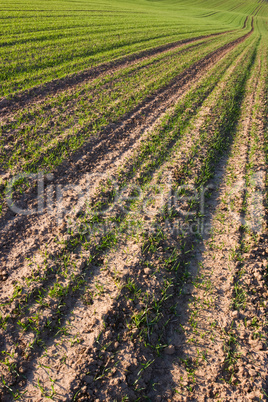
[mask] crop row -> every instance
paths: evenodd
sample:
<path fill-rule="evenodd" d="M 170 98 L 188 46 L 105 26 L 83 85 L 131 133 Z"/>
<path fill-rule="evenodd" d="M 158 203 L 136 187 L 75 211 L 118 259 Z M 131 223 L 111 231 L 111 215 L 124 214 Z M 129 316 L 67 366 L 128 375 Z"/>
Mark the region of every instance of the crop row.
<path fill-rule="evenodd" d="M 144 398 L 149 390 L 144 382 L 146 369 L 151 372 L 150 368 L 154 360 L 166 346 L 166 329 L 173 321 L 178 319 L 175 314 L 176 308 L 176 301 L 182 289 L 182 284 L 189 280 L 188 266 L 191 254 L 195 236 L 167 231 L 167 219 L 170 226 L 179 220 L 176 210 L 164 208 L 160 217 L 156 217 L 156 231 L 151 234 L 142 231 L 138 240 L 141 251 L 138 264 L 135 265 L 135 276 L 130 272 L 121 278 L 122 287 L 120 293 L 107 314 L 103 319 L 103 329 L 96 340 L 96 350 L 81 368 L 91 374 L 95 374 L 95 381 L 91 387 L 97 394 L 99 389 L 105 389 L 105 382 L 109 380 L 109 373 L 113 371 L 114 365 L 120 371 L 124 367 L 122 358 L 125 352 L 132 353 L 133 357 L 139 355 L 139 351 L 148 358 L 138 362 L 135 369 L 131 368 L 132 375 L 123 376 L 122 382 L 128 384 L 135 392 L 137 397 Z M 222 151 L 228 149 L 226 142 L 226 135 L 235 132 L 235 118 L 229 127 L 221 133 L 222 142 L 218 137 L 213 137 L 208 150 L 212 150 L 214 158 L 210 163 L 212 168 L 219 160 Z M 110 331 L 114 331 L 117 327 L 116 334 L 122 345 L 118 354 L 113 352 L 113 347 L 108 335 Z M 247 74 L 241 80 L 236 88 L 235 97 L 239 94 L 236 99 L 238 106 L 243 97 Z M 233 101 L 234 92 L 228 99 L 225 98 L 225 106 L 227 111 Z M 102 365 L 96 369 L 95 362 L 96 358 L 101 356 Z M 206 182 L 207 178 L 205 173 L 201 173 L 197 181 L 202 180 Z M 74 394 L 80 391 L 79 379 L 75 384 Z M 252 48 L 252 59 L 248 61 L 250 67 L 254 61 L 254 48 Z M 202 167 L 207 163 L 201 159 L 201 165 L 198 170 L 202 172 Z M 195 164 L 200 163 L 200 156 L 196 155 Z M 188 220 L 198 220 L 198 212 L 196 218 L 188 216 Z M 192 211 L 193 205 L 189 204 L 188 212 Z M 175 192 L 177 184 L 175 180 L 173 184 Z M 238 115 L 234 107 L 234 117 Z M 189 183 L 185 174 L 185 181 Z M 146 280 L 143 273 L 146 272 Z"/>
<path fill-rule="evenodd" d="M 229 36 L 206 40 L 204 44 L 196 45 L 184 45 L 188 52 L 179 51 L 171 51 L 164 55 L 138 64 L 119 72 L 112 76 L 102 78 L 82 87 L 78 92 L 66 95 L 62 94 L 55 99 L 47 100 L 40 109 L 32 110 L 28 118 L 23 114 L 18 121 L 2 127 L 2 150 L 1 163 L 3 169 L 11 169 L 20 165 L 27 171 L 32 171 L 46 167 L 50 169 L 68 156 L 68 148 L 72 152 L 81 147 L 87 138 L 97 132 L 104 126 L 121 118 L 147 97 L 171 81 L 182 71 L 198 60 L 229 41 L 236 38 L 238 34 L 233 34 L 233 38 Z M 42 158 L 42 154 L 46 154 L 49 149 L 49 155 Z M 9 146 L 5 143 L 9 139 Z"/>
<path fill-rule="evenodd" d="M 89 282 L 90 264 L 89 259 L 84 266 L 76 267 L 76 272 L 68 267 L 71 260 L 71 255 L 83 250 L 87 251 L 91 248 L 91 264 L 100 264 L 103 259 L 103 254 L 113 247 L 127 241 L 129 235 L 124 234 L 127 216 L 117 216 L 120 220 L 118 227 L 109 231 L 100 238 L 94 246 L 91 239 L 88 239 L 87 233 L 72 235 L 66 244 L 67 247 L 63 253 L 58 256 L 54 263 L 54 267 L 49 271 L 50 283 L 53 277 L 57 278 L 53 286 L 46 290 L 43 282 L 39 293 L 38 302 L 41 307 L 41 311 L 45 308 L 47 293 L 51 298 L 59 297 L 58 309 L 54 315 L 52 322 L 49 315 L 45 314 L 50 323 L 50 334 L 57 333 L 63 324 L 67 312 L 64 304 L 71 295 L 82 296 L 85 280 Z M 239 107 L 243 95 L 243 91 L 250 67 L 254 61 L 254 50 L 257 43 L 253 43 L 248 48 L 248 56 L 242 58 L 238 64 L 225 88 L 226 95 L 218 100 L 215 105 L 216 117 L 219 113 L 224 117 L 220 119 L 207 117 L 209 120 L 204 122 L 204 127 L 206 131 L 211 124 L 217 135 L 210 136 L 206 144 L 208 151 L 207 157 L 204 161 L 199 153 L 192 154 L 193 163 L 196 168 L 195 174 L 198 179 L 196 183 L 206 182 L 211 174 L 213 167 L 220 157 L 222 149 L 226 146 L 226 139 L 232 135 L 239 115 Z M 28 360 L 37 354 L 34 345 L 40 345 L 45 341 L 41 327 L 47 323 L 39 324 L 40 314 L 35 306 L 29 307 L 30 318 L 29 324 L 23 323 L 26 331 L 36 332 L 35 341 L 31 343 L 31 350 L 27 349 Z M 148 236 L 141 234 L 139 238 L 144 244 L 142 248 L 147 260 L 157 257 L 156 248 L 165 241 L 164 227 L 159 230 L 157 235 Z M 177 260 L 176 249 L 187 249 L 185 245 L 186 240 L 183 235 L 176 243 L 174 251 L 171 246 L 167 252 L 174 263 L 172 266 L 179 267 L 179 261 L 175 264 Z M 139 213 L 140 205 L 139 201 L 134 201 L 131 206 L 134 216 L 130 219 L 143 225 L 143 215 Z M 212 75 L 208 74 L 203 83 L 203 88 L 207 87 L 208 82 L 212 79 L 211 92 L 216 83 L 213 84 L 215 70 L 212 70 Z M 152 300 L 148 299 L 146 311 L 141 317 L 145 318 L 147 313 L 151 313 L 152 309 L 147 307 L 158 297 L 158 286 Z M 26 302 L 27 296 L 24 295 L 22 301 L 16 304 L 16 314 L 20 314 L 21 308 L 25 311 L 23 306 Z M 196 95 L 196 99 L 192 98 L 193 94 L 188 95 L 198 108 L 198 98 L 203 99 L 203 91 L 199 90 Z M 163 278 L 169 282 L 168 290 L 173 287 L 173 280 L 169 273 L 167 278 L 162 275 L 159 285 L 163 283 Z M 220 79 L 229 63 L 223 60 L 221 69 L 215 80 Z M 8 332 L 14 330 L 13 324 L 4 318 L 3 324 Z M 22 292 L 22 288 L 17 287 L 13 298 L 14 302 Z M 176 214 L 172 217 L 172 210 L 167 212 L 172 222 L 176 218 Z M 173 156 L 168 154 L 163 158 L 159 160 L 160 165 L 164 162 L 165 158 Z M 152 174 L 151 169 L 141 173 L 145 176 Z M 168 135 L 168 130 L 162 134 L 162 142 Z M 148 318 L 150 323 L 156 323 L 154 316 Z M 232 118 L 228 120 L 228 110 L 232 111 Z M 132 292 L 133 286 L 129 284 L 127 288 Z M 86 216 L 79 219 L 85 224 Z M 163 215 L 158 223 L 165 222 Z M 139 325 L 142 331 L 144 319 Z M 185 178 L 189 177 L 189 172 L 185 172 Z M 177 272 L 182 275 L 181 267 Z M 185 120 L 189 119 L 186 111 Z M 139 293 L 143 299 L 144 293 Z M 160 266 L 162 255 L 160 252 Z M 87 221 L 89 228 L 91 223 Z M 237 56 L 235 51 L 233 57 Z M 184 98 L 183 102 L 188 102 Z M 156 156 L 158 151 L 156 146 Z"/>
<path fill-rule="evenodd" d="M 84 4 L 83 10 L 77 11 L 73 5 L 69 4 L 66 11 L 59 12 L 58 7 L 62 8 L 62 4 L 55 4 L 55 11 L 51 10 L 46 12 L 41 4 L 34 5 L 38 14 L 37 18 L 32 18 L 33 10 L 29 10 L 26 3 L 19 3 L 21 8 L 15 11 L 8 5 L 6 10 L 2 5 L 0 31 L 3 37 L 1 49 L 1 61 L 0 68 L 1 96 L 8 96 L 13 93 L 67 74 L 71 71 L 75 72 L 111 59 L 158 45 L 190 37 L 218 32 L 228 29 L 240 28 L 243 24 L 243 14 L 231 13 L 226 13 L 224 22 L 223 13 L 215 22 L 212 16 L 200 18 L 201 12 L 191 15 L 185 14 L 184 8 L 178 7 L 180 21 L 167 9 L 163 12 L 155 6 L 154 13 L 142 4 L 136 5 L 137 9 L 132 9 L 131 4 L 127 4 L 122 10 L 122 5 L 113 4 L 98 6 L 91 9 L 89 5 Z M 250 6 L 250 14 L 256 4 Z"/>

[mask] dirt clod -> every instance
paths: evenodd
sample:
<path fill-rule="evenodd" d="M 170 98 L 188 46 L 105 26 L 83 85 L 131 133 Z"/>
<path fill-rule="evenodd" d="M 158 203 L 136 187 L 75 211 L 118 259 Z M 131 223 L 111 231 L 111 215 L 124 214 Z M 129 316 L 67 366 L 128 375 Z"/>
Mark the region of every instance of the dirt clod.
<path fill-rule="evenodd" d="M 164 353 L 167 355 L 173 355 L 175 352 L 175 347 L 172 345 L 170 345 L 164 349 Z"/>

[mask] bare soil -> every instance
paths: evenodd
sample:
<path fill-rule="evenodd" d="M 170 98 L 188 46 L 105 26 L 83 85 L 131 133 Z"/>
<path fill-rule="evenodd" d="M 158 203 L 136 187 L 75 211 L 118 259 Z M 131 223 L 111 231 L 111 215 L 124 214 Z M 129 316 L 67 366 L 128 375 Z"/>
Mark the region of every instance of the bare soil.
<path fill-rule="evenodd" d="M 267 399 L 267 328 L 266 317 L 268 297 L 267 282 L 268 241 L 265 210 L 264 110 L 260 105 L 264 97 L 263 78 L 267 70 L 258 54 L 247 84 L 236 129 L 223 155 L 217 156 L 214 176 L 210 179 L 205 206 L 206 214 L 198 213 L 198 219 L 191 218 L 194 206 L 183 198 L 174 206 L 176 188 L 181 184 L 190 188 L 194 186 L 204 169 L 218 122 L 217 104 L 244 53 L 228 68 L 219 84 L 206 99 L 181 139 L 170 144 L 170 158 L 152 171 L 149 180 L 150 186 L 144 189 L 148 202 L 147 213 L 137 207 L 132 214 L 115 210 L 105 215 L 129 226 L 142 222 L 140 230 L 130 235 L 113 227 L 111 232 L 119 236 L 117 245 L 101 247 L 105 232 L 88 238 L 89 246 L 83 248 L 78 239 L 83 237 L 79 231 L 70 232 L 86 215 L 86 206 L 102 202 L 109 205 L 110 189 L 101 190 L 111 176 L 119 179 L 120 167 L 131 167 L 135 156 L 156 130 L 160 130 L 167 112 L 172 115 L 177 104 L 233 49 L 253 32 L 253 24 L 250 32 L 203 58 L 136 107 L 119 122 L 108 126 L 53 172 L 53 198 L 58 186 L 76 185 L 76 190 L 65 187 L 62 206 L 69 212 L 64 219 L 57 220 L 58 210 L 46 207 L 41 215 L 21 216 L 5 206 L 0 222 L 0 256 L 1 322 L 0 337 L 2 381 L 0 388 L 0 401 L 16 400 L 16 392 L 20 393 L 19 400 L 42 401 L 49 398 L 55 401 L 134 401 L 138 400 L 165 401 L 242 401 Z M 2 115 L 9 109 L 11 113 L 29 102 L 41 101 L 48 95 L 153 55 L 178 47 L 187 41 L 180 41 L 133 55 L 48 84 L 0 101 Z M 187 223 L 200 224 L 206 229 L 202 238 L 197 231 L 183 232 L 172 226 L 175 221 L 183 226 Z M 36 207 L 35 191 L 30 190 L 17 200 L 21 208 Z M 147 161 L 143 161 L 140 171 L 127 182 L 134 185 L 140 181 Z M 162 199 L 154 196 L 153 187 L 163 185 Z M 44 184 L 47 195 L 50 188 L 51 176 L 47 175 Z M 256 224 L 252 217 L 257 205 L 259 214 Z M 167 217 L 166 205 L 172 205 Z M 89 173 L 91 191 L 88 199 Z M 207 134 L 200 139 L 206 128 Z"/>

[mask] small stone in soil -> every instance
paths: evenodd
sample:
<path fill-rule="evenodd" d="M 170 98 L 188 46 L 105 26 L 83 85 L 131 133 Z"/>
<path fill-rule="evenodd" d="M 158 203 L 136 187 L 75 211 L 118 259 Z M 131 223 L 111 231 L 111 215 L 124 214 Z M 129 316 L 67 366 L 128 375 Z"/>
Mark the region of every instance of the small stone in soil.
<path fill-rule="evenodd" d="M 234 318 L 238 318 L 239 314 L 240 313 L 236 310 L 232 312 L 232 317 Z"/>

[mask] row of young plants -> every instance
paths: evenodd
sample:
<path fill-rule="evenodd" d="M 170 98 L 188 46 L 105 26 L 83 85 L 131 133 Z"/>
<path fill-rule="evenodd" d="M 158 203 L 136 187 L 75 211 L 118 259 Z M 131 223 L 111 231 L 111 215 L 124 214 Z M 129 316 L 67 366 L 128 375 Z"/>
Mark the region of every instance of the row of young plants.
<path fill-rule="evenodd" d="M 52 103 L 52 109 L 44 113 L 49 104 L 48 100 L 42 109 L 30 111 L 32 121 L 28 123 L 24 116 L 17 123 L 13 121 L 2 128 L 2 147 L 1 164 L 3 170 L 14 171 L 22 170 L 31 172 L 43 169 L 50 170 L 56 167 L 73 152 L 80 148 L 89 138 L 110 123 L 114 123 L 123 118 L 143 101 L 161 88 L 170 84 L 173 79 L 192 64 L 216 49 L 238 37 L 238 33 L 230 35 L 223 36 L 204 41 L 200 46 L 190 45 L 184 45 L 185 50 L 189 48 L 188 52 L 173 51 L 161 56 L 141 62 L 114 75 L 99 79 L 82 88 L 76 93 L 58 96 Z M 9 139 L 9 144 L 5 143 Z"/>
<path fill-rule="evenodd" d="M 155 352 L 155 359 L 168 344 L 166 337 L 166 329 L 172 320 L 180 320 L 176 315 L 176 304 L 181 293 L 184 285 L 189 279 L 188 267 L 195 242 L 193 235 L 179 235 L 174 239 L 166 229 L 166 221 L 168 217 L 170 228 L 178 218 L 176 211 L 169 211 L 165 216 L 164 212 L 157 225 L 157 232 L 149 236 L 144 233 L 142 250 L 143 254 L 135 273 L 131 278 L 126 278 L 126 283 L 123 287 L 116 303 L 114 303 L 113 310 L 122 312 L 124 316 L 124 327 L 119 334 L 121 344 L 125 344 L 129 354 L 129 342 L 133 334 L 133 330 L 138 329 L 135 333 L 135 347 L 132 352 L 137 354 L 141 347 L 143 357 Z M 227 151 L 234 135 L 238 116 L 236 107 L 232 111 L 234 119 L 229 126 L 224 126 L 228 120 L 227 114 L 223 113 L 224 119 L 215 123 L 215 131 L 217 131 L 217 125 L 223 129 L 220 131 L 221 141 L 216 136 L 208 148 L 213 150 L 213 158 L 208 162 L 212 172 L 223 153 Z M 253 48 L 248 63 L 247 73 L 240 65 L 240 72 L 245 71 L 234 92 L 224 101 L 225 109 L 221 110 L 223 103 L 219 102 L 219 113 L 228 110 L 235 98 L 234 106 L 240 105 L 244 96 L 245 86 L 255 59 L 255 49 Z M 147 361 L 143 359 L 136 371 L 137 378 L 132 378 L 133 384 L 128 383 L 128 387 L 135 389 L 136 397 L 142 399 L 146 397 L 150 391 L 150 385 L 145 385 L 142 379 L 145 370 L 152 364 L 152 372 L 154 367 L 152 361 Z M 96 393 L 99 387 L 105 388 L 104 382 L 108 380 L 109 366 L 117 363 L 120 370 L 120 364 L 116 357 L 107 363 L 104 358 L 103 364 L 95 377 L 96 383 L 93 389 Z M 198 173 L 196 183 L 207 183 L 209 178 L 203 166 L 209 166 L 207 162 L 203 161 Z M 99 346 L 98 350 L 110 349 L 104 334 L 98 341 Z M 130 299 L 135 305 L 128 314 L 123 313 L 126 304 Z M 144 280 L 144 268 L 151 267 L 150 279 Z M 112 320 L 105 317 L 104 332 L 112 329 L 108 326 Z M 188 219 L 198 222 L 200 210 L 196 216 Z M 138 310 L 134 308 L 137 304 L 145 307 Z M 195 205 L 188 205 L 188 213 Z M 105 371 L 107 378 L 99 375 Z M 188 182 L 189 178 L 186 173 L 185 184 Z M 174 191 L 179 183 L 174 183 Z M 112 309 L 109 318 L 113 316 Z M 86 370 L 91 371 L 90 365 Z M 119 352 L 123 356 L 124 350 Z M 147 354 L 143 346 L 147 348 Z M 153 337 L 156 332 L 157 338 Z"/>
<path fill-rule="evenodd" d="M 120 230 L 116 232 L 112 233 L 114 234 L 109 233 L 105 235 L 102 242 L 97 249 L 97 253 L 94 259 L 92 258 L 94 264 L 98 263 L 98 254 L 101 258 L 101 256 L 106 249 L 117 243 L 121 235 L 120 234 Z M 83 287 L 83 280 L 81 283 L 81 275 L 77 275 L 77 277 L 72 280 L 65 287 L 63 285 L 58 295 L 60 299 L 61 306 L 69 295 L 77 290 L 76 285 L 81 288 L 81 284 Z M 243 78 L 245 78 L 245 73 L 241 75 L 241 69 L 238 69 L 237 73 L 239 78 L 240 86 L 243 84 Z M 88 240 L 84 234 L 81 238 L 83 247 L 87 249 Z M 227 109 L 229 105 L 228 101 L 233 102 L 236 93 L 230 92 L 230 97 L 225 105 Z M 75 238 L 75 243 L 72 241 L 68 242 L 72 249 L 79 247 L 79 243 Z M 42 333 L 37 335 L 36 340 L 40 343 L 42 340 Z M 64 253 L 65 254 L 64 261 L 68 260 L 66 253 L 66 249 Z M 122 220 L 121 229 L 124 229 L 123 222 Z M 81 270 L 84 271 L 88 271 L 87 267 Z M 239 87 L 236 87 L 236 91 L 239 91 Z M 6 329 L 11 331 L 11 327 Z M 239 102 L 239 99 L 236 99 L 236 102 Z M 88 279 L 87 276 L 82 279 Z M 38 332 L 40 332 L 40 328 L 38 328 Z M 52 332 L 56 332 L 53 329 Z M 235 75 L 236 79 L 238 77 Z"/>
<path fill-rule="evenodd" d="M 260 283 L 254 284 L 255 290 L 248 282 L 248 276 L 253 274 L 257 277 L 257 272 L 250 271 L 247 266 L 251 264 L 250 258 L 255 259 L 253 248 L 259 245 L 261 235 L 265 228 L 261 209 L 263 208 L 262 201 L 263 193 L 262 182 L 262 172 L 260 169 L 263 157 L 262 153 L 263 139 L 258 119 L 263 117 L 263 108 L 262 104 L 263 96 L 263 85 L 266 73 L 266 60 L 267 56 L 265 47 L 259 50 L 261 54 L 259 62 L 260 65 L 254 99 L 254 105 L 252 109 L 252 122 L 249 133 L 247 156 L 247 163 L 245 167 L 245 181 L 246 189 L 243 195 L 242 207 L 240 212 L 241 216 L 241 228 L 240 243 L 233 257 L 237 264 L 237 268 L 233 280 L 233 298 L 231 308 L 238 311 L 238 316 L 242 315 L 245 318 L 240 318 L 240 323 L 235 321 L 226 335 L 228 339 L 226 343 L 227 354 L 225 364 L 225 373 L 228 381 L 231 383 L 236 381 L 236 375 L 242 362 L 245 364 L 251 361 L 250 355 L 243 357 L 239 349 L 243 345 L 241 341 L 241 327 L 244 327 L 253 340 L 265 338 L 265 327 L 267 330 L 267 325 L 266 318 L 250 317 L 248 309 L 256 296 L 258 300 L 254 307 L 265 307 L 267 301 L 259 287 Z M 253 283 L 255 277 L 251 277 L 249 282 Z M 258 192 L 260 197 L 257 200 Z"/>
<path fill-rule="evenodd" d="M 212 18 L 195 18 L 179 5 L 175 12 L 179 14 L 180 24 L 172 11 L 166 8 L 163 13 L 154 3 L 148 5 L 136 4 L 136 10 L 133 10 L 131 4 L 119 4 L 115 1 L 108 5 L 98 5 L 97 10 L 92 11 L 89 4 L 84 4 L 85 10 L 77 11 L 73 4 L 48 4 L 38 12 L 40 5 L 34 4 L 36 11 L 30 10 L 32 2 L 19 4 L 20 9 L 14 11 L 8 4 L 8 9 L 0 10 L 3 15 L 1 20 L 0 29 L 5 38 L 2 42 L 1 53 L 1 94 L 7 96 L 22 89 L 66 75 L 71 71 L 76 72 L 93 65 L 130 53 L 187 37 L 222 31 L 226 26 L 232 29 L 238 28 L 243 25 L 240 15 L 227 13 L 230 18 L 226 25 L 221 18 L 214 22 Z M 242 13 L 244 9 L 242 5 L 241 9 Z M 9 18 L 5 17 L 8 12 Z M 67 6 L 67 11 L 63 9 Z M 36 14 L 35 18 L 31 17 Z"/>
<path fill-rule="evenodd" d="M 206 243 L 208 256 L 203 255 L 206 266 L 206 270 L 200 261 L 200 273 L 194 286 L 204 290 L 204 294 L 198 293 L 190 303 L 190 318 L 189 322 L 191 329 L 186 341 L 192 344 L 196 351 L 196 362 L 192 354 L 188 361 L 184 361 L 186 370 L 190 369 L 191 373 L 188 383 L 188 391 L 182 386 L 182 391 L 189 395 L 199 386 L 194 372 L 200 371 L 200 362 L 198 357 L 202 348 L 207 347 L 203 370 L 204 376 L 209 375 L 212 360 L 214 364 L 213 377 L 216 378 L 211 396 L 215 397 L 219 396 L 217 392 L 221 385 L 232 392 L 236 390 L 227 388 L 240 385 L 241 377 L 238 381 L 236 375 L 239 368 L 239 361 L 244 359 L 238 349 L 238 337 L 245 335 L 242 330 L 244 323 L 235 319 L 230 318 L 228 312 L 225 318 L 229 325 L 221 325 L 218 320 L 226 305 L 226 297 L 221 295 L 229 291 L 221 292 L 220 288 L 216 290 L 212 282 L 218 279 L 212 268 L 213 260 L 221 262 L 223 269 L 218 275 L 224 275 L 224 281 L 229 284 L 229 277 L 233 275 L 233 281 L 230 281 L 230 292 L 232 289 L 234 298 L 230 300 L 230 316 L 237 317 L 233 312 L 233 308 L 244 314 L 246 298 L 241 286 L 241 282 L 246 270 L 243 266 L 246 261 L 246 256 L 256 239 L 254 232 L 242 222 L 245 218 L 249 221 L 253 218 L 248 216 L 250 204 L 248 194 L 255 191 L 256 183 L 252 183 L 253 174 L 261 165 L 261 161 L 256 159 L 254 164 L 252 160 L 259 139 L 257 126 L 260 109 L 260 95 L 262 88 L 263 69 L 260 75 L 260 61 L 263 57 L 263 42 L 257 49 L 257 55 L 255 65 L 248 82 L 246 97 L 242 109 L 240 122 L 236 129 L 236 134 L 223 179 L 224 183 L 221 187 L 221 195 L 214 216 L 213 232 Z M 219 357 L 219 366 L 215 363 L 214 348 L 204 340 L 208 337 L 218 350 L 222 350 L 219 345 L 223 344 L 225 356 L 221 363 Z M 245 178 L 246 192 L 233 190 L 237 187 L 237 181 L 241 182 Z M 204 309 L 208 309 L 208 320 L 201 313 Z M 225 243 L 227 232 L 233 241 Z M 246 154 L 240 151 L 246 146 Z M 232 267 L 238 264 L 236 270 L 232 271 Z M 245 338 L 240 345 L 245 346 Z M 244 177 L 240 176 L 240 167 Z M 239 231 L 241 236 L 234 235 Z M 250 116 L 248 124 L 246 116 Z M 204 339 L 203 344 L 199 339 Z M 241 225 L 238 223 L 241 218 Z"/>

